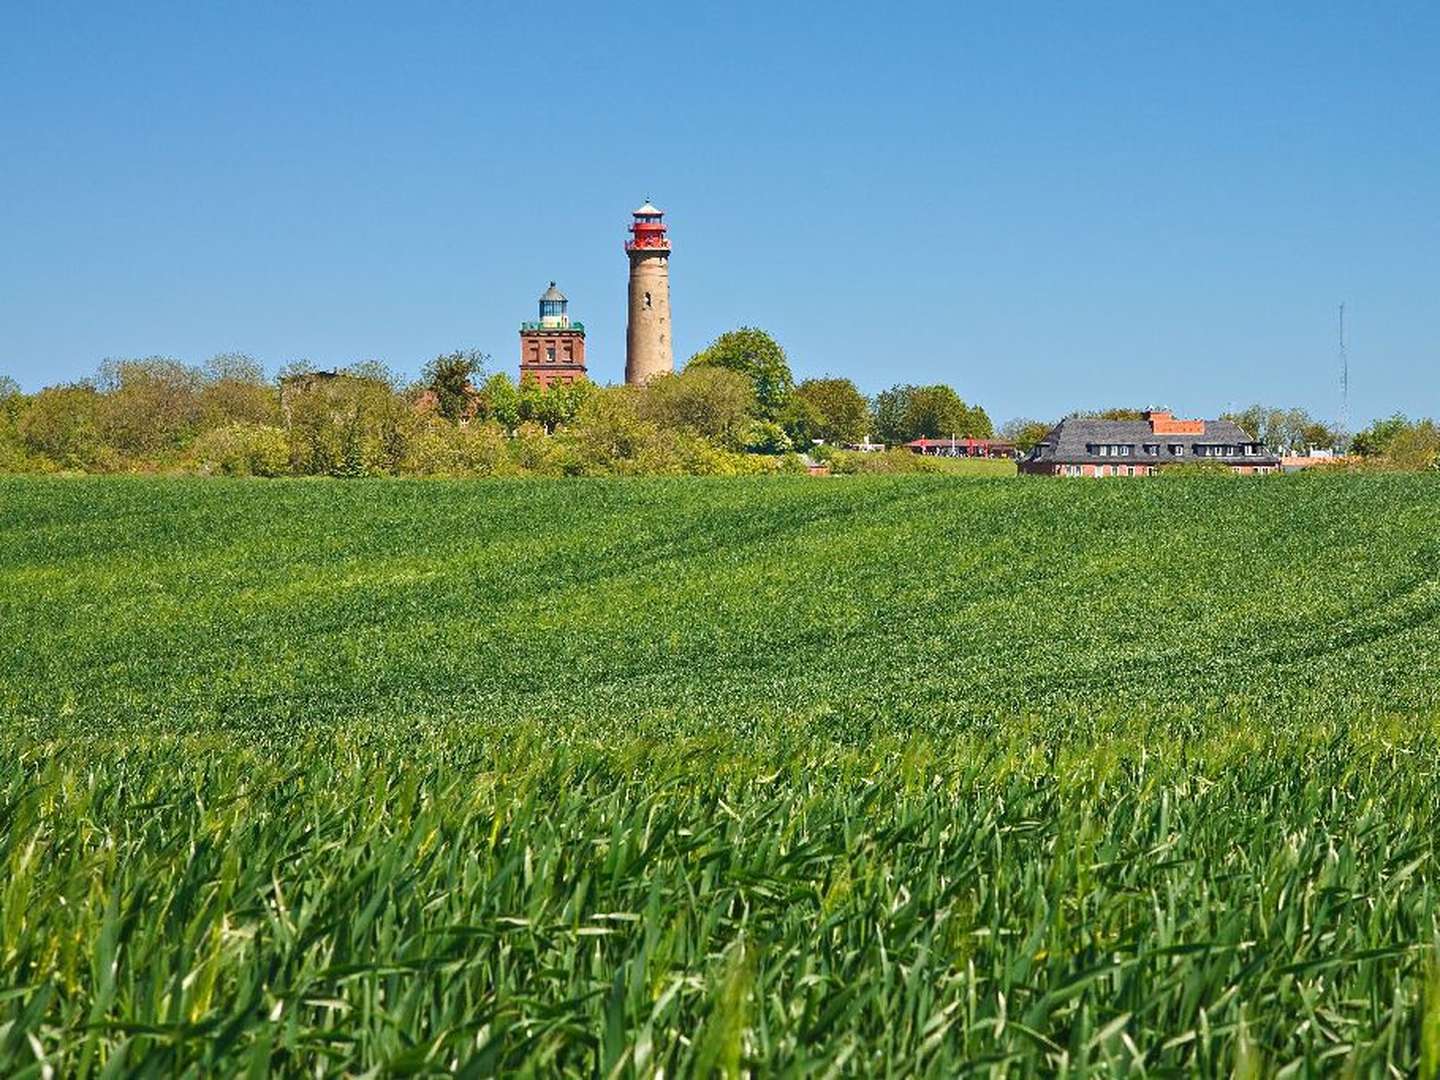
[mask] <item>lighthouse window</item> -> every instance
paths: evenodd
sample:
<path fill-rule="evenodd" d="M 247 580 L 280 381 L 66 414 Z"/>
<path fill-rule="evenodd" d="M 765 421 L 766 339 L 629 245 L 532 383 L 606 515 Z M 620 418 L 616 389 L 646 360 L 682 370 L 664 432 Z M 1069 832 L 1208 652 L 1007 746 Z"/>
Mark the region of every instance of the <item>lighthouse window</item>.
<path fill-rule="evenodd" d="M 644 305 L 645 309 L 650 309 L 652 304 L 651 294 L 649 292 L 645 292 L 644 297 Z"/>
<path fill-rule="evenodd" d="M 556 358 L 556 351 L 554 346 L 548 346 L 546 350 L 548 362 L 554 362 Z"/>

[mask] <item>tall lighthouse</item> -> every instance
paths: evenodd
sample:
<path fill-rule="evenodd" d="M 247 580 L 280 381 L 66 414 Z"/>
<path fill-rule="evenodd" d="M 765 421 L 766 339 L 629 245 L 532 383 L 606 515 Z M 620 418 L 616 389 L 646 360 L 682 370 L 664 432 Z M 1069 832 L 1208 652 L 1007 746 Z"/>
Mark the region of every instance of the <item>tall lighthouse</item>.
<path fill-rule="evenodd" d="M 661 211 L 648 201 L 633 213 L 634 221 L 630 227 L 631 239 L 624 244 L 630 263 L 628 305 L 626 370 L 626 383 L 634 385 L 643 384 L 656 375 L 674 371 L 670 321 L 668 262 L 671 249 Z"/>

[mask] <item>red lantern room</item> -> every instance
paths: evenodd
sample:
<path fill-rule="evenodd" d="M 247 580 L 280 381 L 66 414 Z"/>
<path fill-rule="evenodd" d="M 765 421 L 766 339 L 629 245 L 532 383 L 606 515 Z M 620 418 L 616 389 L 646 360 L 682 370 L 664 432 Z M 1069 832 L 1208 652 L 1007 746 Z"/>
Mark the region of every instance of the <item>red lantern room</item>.
<path fill-rule="evenodd" d="M 645 250 L 669 251 L 670 247 L 663 221 L 664 212 L 657 208 L 647 199 L 643 205 L 633 212 L 634 222 L 629 229 L 633 238 L 625 243 L 626 251 Z"/>

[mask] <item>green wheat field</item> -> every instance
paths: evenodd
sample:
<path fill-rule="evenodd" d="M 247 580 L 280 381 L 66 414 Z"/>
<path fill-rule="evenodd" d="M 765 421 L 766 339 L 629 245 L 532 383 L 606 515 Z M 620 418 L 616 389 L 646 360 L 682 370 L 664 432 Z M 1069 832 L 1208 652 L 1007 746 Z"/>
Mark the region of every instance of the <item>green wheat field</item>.
<path fill-rule="evenodd" d="M 1095 482 L 934 476 L 594 481 L 244 481 L 118 478 L 0 479 L 0 1075 L 20 1077 L 189 1076 L 1234 1075 L 1436 1076 L 1440 1045 L 1440 478 L 1393 476 Z"/>

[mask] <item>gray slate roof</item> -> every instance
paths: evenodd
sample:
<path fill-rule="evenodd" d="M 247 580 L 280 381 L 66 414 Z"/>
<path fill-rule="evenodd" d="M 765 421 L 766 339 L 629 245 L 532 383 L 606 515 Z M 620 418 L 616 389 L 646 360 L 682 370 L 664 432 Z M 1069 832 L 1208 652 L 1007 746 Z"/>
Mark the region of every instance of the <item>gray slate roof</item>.
<path fill-rule="evenodd" d="M 1131 464 L 1149 463 L 1202 462 L 1243 463 L 1253 465 L 1279 465 L 1279 458 L 1262 447 L 1253 455 L 1240 454 L 1222 457 L 1200 456 L 1194 453 L 1195 445 L 1227 445 L 1240 446 L 1257 443 L 1255 439 L 1230 420 L 1206 420 L 1204 434 L 1155 434 L 1147 420 L 1126 421 L 1069 418 L 1054 427 L 1027 457 L 1027 461 L 1067 464 L 1116 463 L 1116 456 L 1091 453 L 1087 447 L 1098 444 L 1133 445 L 1132 455 L 1117 460 Z M 1159 455 L 1146 455 L 1143 450 L 1144 444 L 1160 444 Z M 1183 445 L 1186 451 L 1181 455 L 1171 455 L 1171 445 Z"/>
<path fill-rule="evenodd" d="M 539 298 L 543 301 L 566 301 L 567 299 L 564 294 L 560 292 L 556 286 L 556 282 L 550 281 L 548 290 Z"/>

